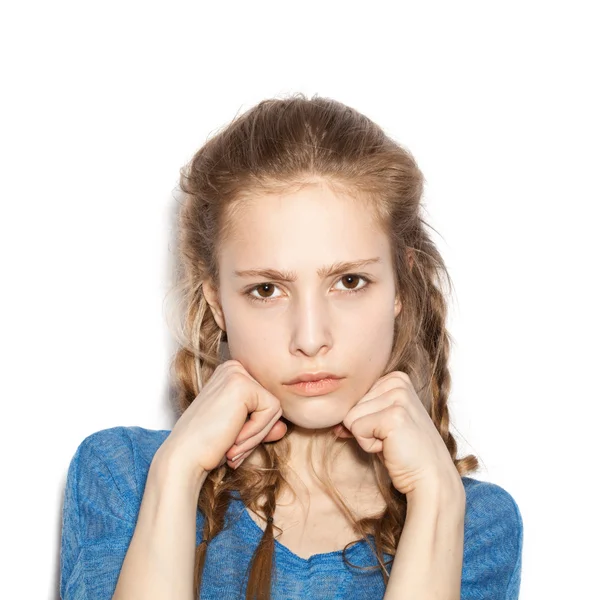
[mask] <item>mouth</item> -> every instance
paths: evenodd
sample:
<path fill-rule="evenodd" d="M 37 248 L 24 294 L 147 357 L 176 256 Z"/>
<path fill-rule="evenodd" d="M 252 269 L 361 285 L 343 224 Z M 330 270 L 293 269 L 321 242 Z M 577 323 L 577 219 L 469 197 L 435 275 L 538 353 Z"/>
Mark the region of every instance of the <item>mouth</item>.
<path fill-rule="evenodd" d="M 321 371 L 322 372 L 309 373 L 305 373 L 301 374 L 295 378 L 285 383 L 285 385 L 291 385 L 304 382 L 313 382 L 322 380 L 327 379 L 342 379 L 342 377 L 335 374 L 330 373 Z"/>
<path fill-rule="evenodd" d="M 283 384 L 288 388 L 298 395 L 307 396 L 318 396 L 325 395 L 339 389 L 343 382 L 343 378 L 337 377 L 324 377 L 319 379 L 306 381 L 297 381 L 294 383 Z"/>

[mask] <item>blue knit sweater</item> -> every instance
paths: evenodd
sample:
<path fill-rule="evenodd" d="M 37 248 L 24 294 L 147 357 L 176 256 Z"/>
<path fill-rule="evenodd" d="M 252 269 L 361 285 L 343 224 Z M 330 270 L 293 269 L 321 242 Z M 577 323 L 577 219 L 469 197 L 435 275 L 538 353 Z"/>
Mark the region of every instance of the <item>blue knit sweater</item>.
<path fill-rule="evenodd" d="M 122 564 L 135 528 L 149 467 L 156 451 L 169 434 L 168 430 L 151 430 L 138 427 L 115 427 L 93 433 L 80 444 L 69 466 L 64 501 L 60 561 L 60 591 L 62 600 L 108 600 L 112 598 Z M 517 600 L 520 585 L 523 526 L 520 512 L 510 493 L 496 485 L 463 476 L 467 499 L 465 521 L 464 552 L 461 589 L 461 600 Z M 365 571 L 345 564 L 340 551 L 312 555 L 308 560 L 300 557 L 275 540 L 272 600 L 315 599 L 377 600 L 383 597 L 385 589 L 380 568 Z M 229 505 L 224 529 L 208 546 L 200 595 L 203 600 L 243 599 L 246 587 L 246 569 L 263 532 L 249 515 L 239 497 L 234 497 Z M 364 540 L 346 550 L 346 558 L 355 566 L 371 566 L 377 564 L 371 548 Z M 203 515 L 197 511 L 196 544 L 202 540 Z"/>

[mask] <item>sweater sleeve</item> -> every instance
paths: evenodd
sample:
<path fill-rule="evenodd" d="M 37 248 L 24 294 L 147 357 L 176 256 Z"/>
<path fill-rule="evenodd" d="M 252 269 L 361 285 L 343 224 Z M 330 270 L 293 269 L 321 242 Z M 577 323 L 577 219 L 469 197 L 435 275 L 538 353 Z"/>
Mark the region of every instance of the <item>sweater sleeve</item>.
<path fill-rule="evenodd" d="M 139 499 L 132 445 L 124 427 L 117 427 L 94 433 L 86 438 L 78 447 L 68 469 L 63 508 L 60 559 L 60 596 L 62 600 L 108 600 L 112 598 L 124 558 L 135 528 Z"/>
<path fill-rule="evenodd" d="M 461 600 L 518 600 L 521 576 L 523 533 L 523 525 L 521 513 L 515 501 L 507 491 L 495 484 L 473 480 L 474 484 L 467 495 L 467 507 L 465 527 L 464 552 L 461 593 Z"/>

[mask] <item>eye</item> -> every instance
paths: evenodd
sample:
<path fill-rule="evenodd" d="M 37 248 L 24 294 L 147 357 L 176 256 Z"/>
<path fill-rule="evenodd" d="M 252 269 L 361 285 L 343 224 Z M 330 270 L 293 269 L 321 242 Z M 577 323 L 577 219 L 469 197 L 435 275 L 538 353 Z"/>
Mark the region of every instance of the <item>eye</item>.
<path fill-rule="evenodd" d="M 346 274 L 337 282 L 343 284 L 342 290 L 350 292 L 357 292 L 362 290 L 366 288 L 371 282 L 367 277 L 354 274 Z M 363 280 L 365 283 L 359 287 L 359 280 Z"/>
<path fill-rule="evenodd" d="M 266 301 L 270 299 L 278 297 L 273 295 L 272 290 L 277 289 L 275 285 L 271 283 L 264 283 L 258 285 L 254 287 L 248 291 L 248 295 L 251 300 Z M 258 292 L 258 296 L 253 293 Z"/>

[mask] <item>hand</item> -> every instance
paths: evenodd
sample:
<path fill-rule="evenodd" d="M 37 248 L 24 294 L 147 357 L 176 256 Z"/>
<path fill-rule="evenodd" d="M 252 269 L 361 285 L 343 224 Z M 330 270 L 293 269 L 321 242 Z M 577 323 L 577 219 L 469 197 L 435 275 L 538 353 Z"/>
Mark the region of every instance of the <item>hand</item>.
<path fill-rule="evenodd" d="M 269 392 L 252 377 L 238 360 L 228 360 L 217 367 L 202 390 L 181 416 L 160 449 L 161 456 L 175 457 L 176 465 L 197 477 L 227 463 L 235 469 L 251 451 L 261 442 L 276 441 L 285 435 L 288 426 L 280 419 L 282 412 L 279 400 Z M 231 459 L 241 452 L 245 453 L 234 463 Z"/>
<path fill-rule="evenodd" d="M 340 437 L 355 437 L 362 449 L 369 453 L 376 453 L 387 469 L 394 487 L 403 494 L 411 495 L 418 489 L 436 489 L 440 483 L 452 482 L 459 483 L 460 477 L 446 446 L 416 392 L 408 375 L 400 371 L 394 371 L 378 379 L 361 400 L 348 412 L 341 425 L 337 426 L 336 431 Z"/>

